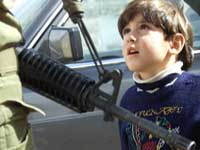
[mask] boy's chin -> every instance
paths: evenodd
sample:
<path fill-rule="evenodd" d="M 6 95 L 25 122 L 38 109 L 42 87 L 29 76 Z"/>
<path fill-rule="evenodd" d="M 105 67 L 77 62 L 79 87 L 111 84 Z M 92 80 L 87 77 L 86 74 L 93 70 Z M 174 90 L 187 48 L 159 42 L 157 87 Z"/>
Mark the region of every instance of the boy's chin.
<path fill-rule="evenodd" d="M 135 72 L 136 71 L 138 70 L 136 68 L 132 66 L 128 66 L 129 71 Z"/>
<path fill-rule="evenodd" d="M 126 64 L 129 70 L 135 72 L 135 71 L 139 71 L 140 69 L 140 65 L 135 64 L 137 63 L 131 62 L 126 62 Z"/>

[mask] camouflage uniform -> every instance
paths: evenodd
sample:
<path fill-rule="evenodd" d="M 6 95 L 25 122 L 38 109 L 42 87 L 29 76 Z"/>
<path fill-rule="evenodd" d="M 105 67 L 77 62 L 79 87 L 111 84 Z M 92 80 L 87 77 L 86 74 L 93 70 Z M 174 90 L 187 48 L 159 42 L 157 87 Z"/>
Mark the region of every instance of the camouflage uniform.
<path fill-rule="evenodd" d="M 22 97 L 22 88 L 21 83 L 19 77 L 17 73 L 18 71 L 17 56 L 15 51 L 15 47 L 17 43 L 19 43 L 22 39 L 20 26 L 12 15 L 8 9 L 12 4 L 12 0 L 0 0 L 0 150 L 27 150 L 32 149 L 31 141 L 31 135 L 29 126 L 27 122 L 27 116 L 30 111 L 38 111 L 42 113 L 42 111 L 35 107 L 25 103 Z"/>

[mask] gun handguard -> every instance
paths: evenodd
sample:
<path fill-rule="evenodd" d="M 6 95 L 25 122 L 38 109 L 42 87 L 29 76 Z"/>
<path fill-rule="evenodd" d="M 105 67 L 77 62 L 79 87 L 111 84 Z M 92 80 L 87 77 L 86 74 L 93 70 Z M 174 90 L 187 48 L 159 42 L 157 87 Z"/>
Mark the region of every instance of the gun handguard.
<path fill-rule="evenodd" d="M 25 49 L 18 55 L 19 61 L 19 67 L 20 73 L 19 71 L 20 78 L 23 84 L 28 87 L 41 94 L 51 98 L 57 102 L 75 110 L 79 112 L 92 111 L 95 107 L 87 100 L 88 96 L 92 91 L 95 81 L 67 67 L 62 64 L 42 55 L 36 53 Z"/>

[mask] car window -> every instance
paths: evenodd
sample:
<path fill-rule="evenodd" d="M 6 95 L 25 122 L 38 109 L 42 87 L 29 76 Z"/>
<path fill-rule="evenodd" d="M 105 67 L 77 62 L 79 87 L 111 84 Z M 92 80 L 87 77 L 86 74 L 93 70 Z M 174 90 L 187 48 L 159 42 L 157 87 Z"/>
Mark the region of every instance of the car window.
<path fill-rule="evenodd" d="M 16 0 L 16 2 L 14 6 L 11 10 L 11 11 L 16 17 L 19 21 L 22 26 L 23 32 L 26 42 L 26 43 L 30 42 L 37 32 L 39 32 L 40 29 L 46 21 L 51 15 L 52 11 L 54 11 L 54 10 L 57 5 L 58 1 L 52 0 Z M 62 2 L 60 1 L 59 1 L 60 3 Z"/>
<path fill-rule="evenodd" d="M 120 36 L 118 32 L 117 23 L 118 18 L 121 12 L 130 0 L 108 0 L 110 1 L 104 0 L 83 0 L 85 11 L 83 19 L 89 32 L 100 55 L 102 57 L 104 56 L 109 58 L 113 56 L 121 57 L 121 49 L 122 41 Z M 32 39 L 31 36 L 34 36 L 34 33 L 37 33 L 48 17 L 53 14 L 49 12 L 54 12 L 54 8 L 56 3 L 62 3 L 62 1 L 60 0 L 57 1 L 53 0 L 18 0 L 16 5 L 12 11 L 19 20 L 22 25 L 26 42 L 28 38 Z M 185 12 L 192 24 L 194 32 L 194 49 L 200 49 L 200 17 L 190 6 L 185 3 L 184 8 Z M 83 44 L 84 56 L 84 60 L 90 59 L 90 55 L 87 47 L 82 38 Z M 65 26 L 75 26 L 68 20 L 65 24 Z M 42 40 L 40 40 L 38 44 L 42 45 Z M 54 20 L 63 20 L 58 17 Z M 57 25 L 59 21 L 56 21 L 56 24 L 53 23 L 53 25 Z M 46 49 L 49 47 L 47 46 L 44 48 L 43 47 L 40 49 Z M 47 36 L 48 34 L 42 34 Z"/>
<path fill-rule="evenodd" d="M 194 43 L 193 47 L 194 45 L 194 50 L 199 50 L 200 48 L 200 27 L 199 29 L 200 23 L 200 17 L 186 2 L 184 6 L 185 12 L 185 13 L 187 16 L 192 25 L 193 30 L 194 34 L 194 41 L 193 45 Z"/>
<path fill-rule="evenodd" d="M 121 55 L 120 54 L 121 46 L 122 42 L 121 38 L 118 32 L 117 23 L 118 18 L 121 12 L 130 0 L 108 0 L 110 1 L 103 0 L 99 1 L 93 0 L 86 0 L 84 1 L 85 11 L 84 18 L 83 18 L 86 25 L 97 49 L 100 54 L 110 55 L 115 54 Z M 199 49 L 200 47 L 200 17 L 189 5 L 184 2 L 184 10 L 192 25 L 194 33 L 194 49 Z M 86 45 L 84 43 L 83 48 L 84 46 L 84 52 L 85 56 L 90 53 L 89 52 Z"/>
<path fill-rule="evenodd" d="M 118 32 L 117 23 L 118 18 L 121 12 L 124 8 L 125 7 L 129 0 L 108 0 L 110 1 L 104 0 L 98 0 L 100 1 L 94 0 L 84 0 L 84 6 L 85 10 L 83 20 L 91 36 L 96 48 L 97 49 L 101 56 L 109 56 L 107 55 L 114 56 L 121 56 L 121 47 L 122 41 L 120 36 Z M 84 54 L 84 55 L 86 59 L 88 55 L 89 57 L 89 51 L 82 37 Z M 69 26 L 71 26 L 71 22 L 69 21 L 64 25 Z"/>
<path fill-rule="evenodd" d="M 84 19 L 90 33 L 98 50 L 102 52 L 111 52 L 116 51 L 121 49 L 121 38 L 118 32 L 117 23 L 117 22 L 119 15 L 125 6 L 128 2 L 128 0 L 108 0 L 110 1 L 104 0 L 97 1 L 95 0 L 86 0 L 85 3 L 86 8 L 85 11 Z"/>
<path fill-rule="evenodd" d="M 20 22 L 22 26 L 23 30 L 27 30 L 30 26 L 32 23 L 32 21 L 36 19 L 40 14 L 45 7 L 48 3 L 48 0 L 19 0 L 17 1 L 16 2 L 16 6 L 11 10 L 15 15 L 18 19 L 19 17 Z"/>

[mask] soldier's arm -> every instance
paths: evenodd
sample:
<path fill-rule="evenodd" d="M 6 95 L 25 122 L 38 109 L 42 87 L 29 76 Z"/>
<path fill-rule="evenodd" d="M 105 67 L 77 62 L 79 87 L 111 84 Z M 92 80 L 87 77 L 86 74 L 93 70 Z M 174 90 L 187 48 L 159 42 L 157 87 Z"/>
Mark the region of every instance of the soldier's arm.
<path fill-rule="evenodd" d="M 8 4 L 4 2 L 5 0 L 4 1 L 0 0 L 0 42 L 0 50 L 7 49 L 5 48 L 15 47 L 15 45 L 22 41 L 21 28 L 20 24 L 17 21 L 13 15 L 9 12 L 9 8 L 11 4 Z M 6 2 L 12 1 L 10 0 L 6 0 Z"/>

